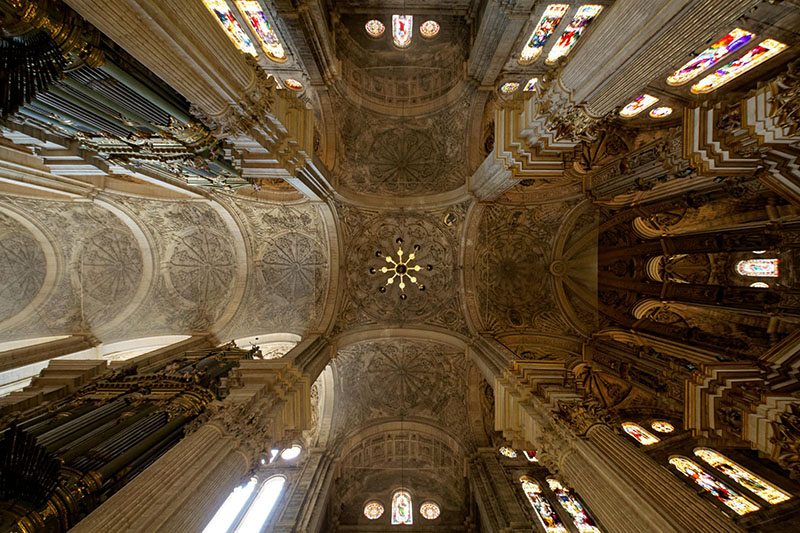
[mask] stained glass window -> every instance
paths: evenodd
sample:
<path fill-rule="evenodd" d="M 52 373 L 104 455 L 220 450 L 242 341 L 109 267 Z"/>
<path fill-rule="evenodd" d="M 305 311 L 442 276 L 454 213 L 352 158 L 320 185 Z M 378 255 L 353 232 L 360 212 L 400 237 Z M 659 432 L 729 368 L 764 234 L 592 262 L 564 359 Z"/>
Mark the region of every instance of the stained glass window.
<path fill-rule="evenodd" d="M 668 422 L 662 421 L 654 421 L 651 425 L 652 429 L 658 432 L 665 433 L 670 433 L 674 431 L 674 426 Z"/>
<path fill-rule="evenodd" d="M 754 34 L 738 28 L 736 28 L 729 33 L 700 54 L 695 57 L 684 65 L 667 79 L 668 85 L 680 85 L 689 81 L 697 76 L 703 71 L 718 61 L 727 54 L 736 50 L 742 47 L 754 37 Z"/>
<path fill-rule="evenodd" d="M 660 439 L 650 433 L 639 425 L 631 422 L 624 422 L 622 427 L 626 433 L 636 439 L 641 444 L 646 446 L 654 444 L 660 441 Z"/>
<path fill-rule="evenodd" d="M 292 461 L 300 455 L 302 451 L 302 446 L 294 445 L 289 448 L 285 449 L 281 454 L 281 458 L 287 461 Z"/>
<path fill-rule="evenodd" d="M 380 21 L 376 19 L 372 19 L 366 23 L 365 28 L 368 34 L 373 37 L 380 37 L 384 33 L 385 29 L 384 24 Z"/>
<path fill-rule="evenodd" d="M 769 286 L 767 283 L 761 282 L 755 282 L 751 284 L 750 283 L 750 287 L 755 288 L 769 288 Z"/>
<path fill-rule="evenodd" d="M 366 504 L 364 510 L 364 514 L 367 518 L 371 520 L 375 520 L 379 518 L 383 515 L 384 509 L 383 505 L 376 501 L 373 501 Z"/>
<path fill-rule="evenodd" d="M 559 482 L 555 479 L 549 478 L 547 482 L 551 490 L 554 492 L 563 508 L 568 512 L 572 519 L 573 523 L 580 533 L 600 533 L 600 531 L 595 525 L 579 501 Z"/>
<path fill-rule="evenodd" d="M 413 28 L 413 15 L 392 15 L 392 33 L 393 43 L 400 48 L 407 48 L 411 43 Z"/>
<path fill-rule="evenodd" d="M 789 495 L 757 476 L 721 454 L 711 449 L 705 448 L 699 448 L 694 450 L 694 454 L 745 488 L 753 492 L 763 499 L 772 504 L 777 504 L 790 499 Z"/>
<path fill-rule="evenodd" d="M 526 478 L 521 479 L 523 490 L 534 509 L 542 525 L 547 533 L 567 533 L 567 530 L 563 523 L 550 505 L 545 499 L 543 495 L 539 484 Z"/>
<path fill-rule="evenodd" d="M 538 462 L 535 451 L 523 451 L 523 453 L 526 459 L 530 462 Z"/>
<path fill-rule="evenodd" d="M 669 463 L 673 465 L 682 473 L 691 479 L 698 485 L 716 497 L 740 516 L 759 509 L 757 505 L 728 487 L 703 470 L 700 466 L 687 458 L 679 456 L 674 456 L 669 459 Z"/>
<path fill-rule="evenodd" d="M 702 79 L 691 88 L 691 92 L 697 94 L 710 92 L 724 85 L 739 76 L 773 57 L 785 49 L 788 46 L 773 39 L 766 39 L 740 57 L 736 59 Z"/>
<path fill-rule="evenodd" d="M 567 56 L 574 47 L 584 31 L 599 14 L 602 10 L 604 6 L 596 5 L 583 5 L 579 9 L 568 26 L 564 31 L 555 45 L 551 48 L 546 61 L 547 64 L 554 64 L 559 58 Z"/>
<path fill-rule="evenodd" d="M 652 109 L 649 113 L 649 116 L 653 118 L 663 118 L 668 116 L 672 114 L 673 110 L 671 107 L 665 106 L 661 106 Z"/>
<path fill-rule="evenodd" d="M 286 60 L 286 53 L 277 35 L 258 2 L 253 0 L 237 0 L 236 5 L 258 38 L 262 47 L 268 58 L 277 62 L 282 62 Z"/>
<path fill-rule="evenodd" d="M 619 113 L 621 117 L 628 118 L 634 117 L 652 105 L 659 101 L 659 98 L 644 93 L 625 106 Z"/>
<path fill-rule="evenodd" d="M 262 486 L 253 502 L 249 507 L 237 529 L 237 533 L 257 533 L 261 531 L 264 525 L 276 503 L 281 493 L 286 480 L 283 476 L 274 476 L 266 481 Z"/>
<path fill-rule="evenodd" d="M 500 92 L 504 94 L 511 94 L 519 89 L 520 84 L 516 82 L 508 82 L 503 84 L 500 88 Z"/>
<path fill-rule="evenodd" d="M 428 520 L 434 520 L 440 516 L 440 509 L 438 505 L 432 502 L 424 502 L 420 507 L 420 513 L 422 517 Z"/>
<path fill-rule="evenodd" d="M 523 91 L 526 92 L 531 92 L 536 91 L 536 86 L 538 82 L 538 77 L 533 77 L 528 80 L 525 85 Z"/>
<path fill-rule="evenodd" d="M 431 38 L 437 35 L 440 29 L 440 25 L 435 21 L 429 20 L 422 23 L 420 27 L 420 32 L 422 36 L 427 38 Z"/>
<path fill-rule="evenodd" d="M 214 15 L 229 37 L 240 50 L 253 56 L 257 56 L 257 52 L 250 39 L 243 30 L 224 0 L 203 0 L 205 5 Z"/>
<path fill-rule="evenodd" d="M 401 490 L 394 493 L 392 501 L 392 511 L 391 524 L 393 525 L 406 524 L 411 525 L 413 520 L 412 511 L 412 503 L 410 494 L 405 491 Z"/>
<path fill-rule="evenodd" d="M 736 265 L 736 272 L 741 275 L 752 277 L 779 277 L 779 260 L 774 258 L 770 259 L 751 259 L 739 261 Z"/>
<path fill-rule="evenodd" d="M 303 89 L 303 84 L 300 82 L 296 80 L 291 78 L 284 79 L 284 83 L 287 88 L 292 90 L 299 91 Z"/>
<path fill-rule="evenodd" d="M 521 53 L 518 62 L 522 65 L 526 65 L 532 63 L 541 53 L 547 41 L 554 31 L 569 8 L 569 4 L 552 4 L 547 6 L 544 13 L 538 23 Z"/>
<path fill-rule="evenodd" d="M 507 457 L 511 458 L 515 458 L 518 456 L 517 455 L 516 451 L 509 447 L 504 446 L 499 448 L 499 453 L 504 456 Z"/>
<path fill-rule="evenodd" d="M 235 488 L 215 514 L 202 533 L 226 533 L 229 529 L 254 490 L 257 482 L 256 478 L 253 478 L 245 485 Z"/>

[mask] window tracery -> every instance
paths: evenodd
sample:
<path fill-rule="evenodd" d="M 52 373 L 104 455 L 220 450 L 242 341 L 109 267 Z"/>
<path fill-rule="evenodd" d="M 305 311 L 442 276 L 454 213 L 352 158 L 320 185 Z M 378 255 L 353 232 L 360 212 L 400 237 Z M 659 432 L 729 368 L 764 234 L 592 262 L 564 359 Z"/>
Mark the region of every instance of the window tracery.
<path fill-rule="evenodd" d="M 287 58 L 285 51 L 277 35 L 258 2 L 254 0 L 237 0 L 236 5 L 259 40 L 262 48 L 269 59 L 276 62 L 284 62 Z"/>
<path fill-rule="evenodd" d="M 707 76 L 691 87 L 691 92 L 697 94 L 708 93 L 717 89 L 733 80 L 743 74 L 775 56 L 787 48 L 787 45 L 773 39 L 766 39 L 743 55 L 717 70 L 713 73 Z"/>
<path fill-rule="evenodd" d="M 705 448 L 699 448 L 694 450 L 694 454 L 702 459 L 707 463 L 738 483 L 740 485 L 754 493 L 766 501 L 774 505 L 790 499 L 789 495 L 774 486 L 725 456 L 711 449 Z"/>
<path fill-rule="evenodd" d="M 391 525 L 398 525 L 403 524 L 412 525 L 413 521 L 412 502 L 410 494 L 404 490 L 397 490 L 392 497 L 392 508 Z"/>
<path fill-rule="evenodd" d="M 689 478 L 706 491 L 713 495 L 737 514 L 742 515 L 759 510 L 758 506 L 743 496 L 732 490 L 725 484 L 717 480 L 712 476 L 706 472 L 697 464 L 685 457 L 679 456 L 674 456 L 669 459 L 669 463 L 676 467 L 681 473 Z"/>
<path fill-rule="evenodd" d="M 779 277 L 779 260 L 776 258 L 769 258 L 767 259 L 752 259 L 742 260 L 737 263 L 735 268 L 737 273 L 743 276 L 754 277 Z"/>
<path fill-rule="evenodd" d="M 559 481 L 553 478 L 548 478 L 547 482 L 550 488 L 557 497 L 563 508 L 568 512 L 572 519 L 573 523 L 580 533 L 600 533 L 600 531 L 594 524 L 592 520 L 579 501 Z"/>
<path fill-rule="evenodd" d="M 518 61 L 520 65 L 528 65 L 538 58 L 542 51 L 547 41 L 553 33 L 565 14 L 569 8 L 569 4 L 549 4 L 546 9 L 523 49 L 521 53 Z"/>
<path fill-rule="evenodd" d="M 754 34 L 739 28 L 735 28 L 725 36 L 688 62 L 666 79 L 667 83 L 674 86 L 681 85 L 695 78 L 702 72 L 714 64 L 726 55 L 742 47 L 754 37 Z"/>
<path fill-rule="evenodd" d="M 541 523 L 547 533 L 567 533 L 567 530 L 563 523 L 549 503 L 544 498 L 540 485 L 536 482 L 525 477 L 521 478 L 521 481 L 523 490 Z"/>
<path fill-rule="evenodd" d="M 245 32 L 224 0 L 203 0 L 204 4 L 215 16 L 217 20 L 231 40 L 237 47 L 241 51 L 256 57 L 257 53 L 253 43 Z"/>
<path fill-rule="evenodd" d="M 660 441 L 660 439 L 653 435 L 636 423 L 626 422 L 622 424 L 623 430 L 629 435 L 635 439 L 641 444 L 646 446 L 654 444 Z"/>
<path fill-rule="evenodd" d="M 413 31 L 413 15 L 392 15 L 392 37 L 394 45 L 400 48 L 407 48 L 411 43 Z"/>
<path fill-rule="evenodd" d="M 583 5 L 579 9 L 568 26 L 564 31 L 557 42 L 551 49 L 546 60 L 546 64 L 551 65 L 555 63 L 559 58 L 567 56 L 575 46 L 586 28 L 590 25 L 603 9 L 602 5 Z"/>

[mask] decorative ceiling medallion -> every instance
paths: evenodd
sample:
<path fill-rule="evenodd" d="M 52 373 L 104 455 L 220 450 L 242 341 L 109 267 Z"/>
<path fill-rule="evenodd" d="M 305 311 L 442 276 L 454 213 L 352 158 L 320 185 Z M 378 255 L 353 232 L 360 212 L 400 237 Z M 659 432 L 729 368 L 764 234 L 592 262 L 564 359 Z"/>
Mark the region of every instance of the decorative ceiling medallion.
<path fill-rule="evenodd" d="M 379 271 L 384 274 L 388 274 L 386 285 L 379 287 L 379 292 L 386 293 L 386 287 L 394 284 L 396 278 L 399 278 L 400 300 L 406 300 L 407 296 L 405 293 L 406 277 L 410 283 L 417 285 L 420 291 L 425 291 L 425 285 L 419 284 L 417 278 L 410 273 L 422 271 L 423 267 L 416 265 L 411 265 L 410 262 L 415 259 L 416 253 L 422 248 L 417 244 L 413 245 L 414 252 L 411 253 L 403 260 L 404 253 L 402 246 L 404 242 L 402 238 L 397 238 L 395 242 L 399 245 L 397 252 L 398 258 L 396 262 L 391 256 L 385 256 L 385 261 L 393 266 L 384 266 L 379 269 L 372 267 L 370 269 L 370 274 L 375 274 Z M 384 257 L 383 253 L 379 249 L 375 254 L 377 258 Z M 433 265 L 429 264 L 426 267 L 429 271 L 433 269 Z"/>

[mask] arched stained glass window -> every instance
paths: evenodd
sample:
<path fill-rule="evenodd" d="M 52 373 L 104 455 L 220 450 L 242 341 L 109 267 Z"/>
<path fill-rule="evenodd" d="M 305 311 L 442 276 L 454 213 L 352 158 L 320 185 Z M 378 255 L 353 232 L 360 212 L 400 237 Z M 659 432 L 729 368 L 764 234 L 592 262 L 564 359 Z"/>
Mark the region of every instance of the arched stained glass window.
<path fill-rule="evenodd" d="M 549 4 L 545 10 L 542 16 L 521 53 L 518 62 L 522 65 L 526 65 L 532 63 L 541 53 L 547 41 L 554 31 L 569 8 L 569 4 Z"/>
<path fill-rule="evenodd" d="M 253 56 L 257 56 L 256 49 L 248 36 L 244 31 L 224 0 L 203 0 L 204 4 L 214 15 L 229 37 L 240 50 Z"/>
<path fill-rule="evenodd" d="M 551 48 L 546 61 L 547 64 L 554 64 L 559 58 L 567 56 L 577 43 L 584 31 L 599 14 L 604 7 L 600 5 L 583 5 L 579 9 L 569 24 L 560 37 L 557 43 Z"/>
<path fill-rule="evenodd" d="M 702 79 L 691 88 L 691 92 L 697 94 L 707 93 L 715 90 L 741 75 L 773 57 L 787 48 L 787 45 L 772 39 L 766 39 L 740 57 L 736 59 Z"/>
<path fill-rule="evenodd" d="M 676 467 L 680 472 L 691 479 L 698 485 L 716 497 L 740 516 L 759 509 L 757 505 L 731 489 L 726 485 L 718 481 L 712 476 L 706 472 L 697 464 L 685 457 L 679 456 L 674 456 L 669 459 L 669 463 Z"/>
<path fill-rule="evenodd" d="M 373 501 L 366 504 L 364 510 L 364 514 L 367 518 L 371 520 L 375 520 L 381 517 L 384 512 L 384 508 L 382 504 L 376 501 Z"/>
<path fill-rule="evenodd" d="M 412 525 L 413 521 L 412 502 L 410 494 L 406 491 L 400 490 L 394 493 L 392 500 L 392 508 L 391 525 L 398 525 L 403 524 Z"/>
<path fill-rule="evenodd" d="M 392 36 L 393 42 L 398 48 L 407 48 L 411 43 L 413 31 L 413 15 L 392 15 Z"/>
<path fill-rule="evenodd" d="M 595 525 L 579 501 L 558 480 L 548 477 L 547 482 L 550 488 L 557 497 L 563 508 L 568 512 L 572 519 L 573 523 L 580 533 L 600 533 L 600 531 Z"/>
<path fill-rule="evenodd" d="M 712 45 L 700 54 L 696 56 L 667 78 L 667 84 L 675 86 L 684 84 L 697 76 L 729 53 L 739 49 L 753 38 L 754 34 L 739 28 L 736 28 L 724 37 Z"/>
<path fill-rule="evenodd" d="M 636 423 L 626 422 L 622 424 L 623 430 L 629 435 L 636 439 L 639 443 L 646 446 L 654 444 L 660 441 L 660 439 L 649 432 Z"/>
<path fill-rule="evenodd" d="M 258 533 L 262 530 L 264 525 L 281 494 L 286 480 L 283 476 L 274 476 L 266 481 L 262 486 L 253 502 L 248 509 L 235 533 Z"/>
<path fill-rule="evenodd" d="M 542 525 L 547 533 L 567 533 L 567 530 L 563 523 L 550 505 L 545 499 L 538 483 L 527 478 L 521 478 L 523 490 L 539 518 Z"/>
<path fill-rule="evenodd" d="M 523 451 L 523 453 L 526 459 L 530 462 L 538 462 L 535 451 Z"/>
<path fill-rule="evenodd" d="M 287 57 L 284 49 L 277 35 L 258 2 L 253 0 L 236 0 L 237 7 L 241 13 L 246 19 L 251 28 L 256 35 L 267 57 L 273 61 L 278 62 L 284 62 Z"/>
<path fill-rule="evenodd" d="M 256 478 L 252 478 L 248 483 L 242 486 L 235 488 L 215 514 L 202 533 L 226 533 L 230 528 L 242 509 L 249 499 L 255 487 L 257 482 Z"/>
<path fill-rule="evenodd" d="M 625 106 L 619 113 L 621 117 L 628 118 L 632 118 L 659 101 L 659 98 L 644 93 Z"/>
<path fill-rule="evenodd" d="M 741 275 L 752 277 L 779 277 L 779 260 L 774 258 L 770 259 L 751 259 L 739 261 L 736 265 L 736 272 Z"/>
<path fill-rule="evenodd" d="M 512 458 L 516 458 L 517 454 L 515 450 L 509 447 L 505 446 L 499 448 L 499 453 L 504 456 L 507 457 Z"/>
<path fill-rule="evenodd" d="M 536 86 L 538 82 L 538 77 L 533 77 L 528 80 L 525 85 L 523 91 L 526 92 L 532 92 L 536 91 Z"/>
<path fill-rule="evenodd" d="M 772 504 L 777 504 L 790 499 L 789 495 L 769 483 L 738 464 L 712 449 L 704 448 L 699 448 L 694 450 L 694 454 L 721 472 L 735 481 L 740 485 L 753 492 L 766 501 Z"/>

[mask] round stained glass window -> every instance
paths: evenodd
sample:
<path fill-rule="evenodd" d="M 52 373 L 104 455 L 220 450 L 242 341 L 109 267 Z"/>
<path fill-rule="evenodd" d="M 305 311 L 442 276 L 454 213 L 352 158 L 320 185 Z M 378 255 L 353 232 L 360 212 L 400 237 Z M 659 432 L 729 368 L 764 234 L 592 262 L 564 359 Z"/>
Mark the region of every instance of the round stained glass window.
<path fill-rule="evenodd" d="M 364 514 L 367 518 L 371 520 L 375 520 L 381 517 L 384 511 L 384 507 L 378 502 L 372 502 L 366 503 L 364 510 Z"/>
<path fill-rule="evenodd" d="M 284 83 L 287 88 L 293 90 L 298 91 L 302 90 L 304 86 L 303 85 L 302 83 L 294 79 L 290 78 L 284 80 Z"/>
<path fill-rule="evenodd" d="M 510 458 L 514 458 L 518 457 L 516 451 L 511 448 L 507 447 L 503 447 L 499 448 L 499 453 L 505 456 Z"/>
<path fill-rule="evenodd" d="M 295 460 L 301 453 L 303 449 L 299 446 L 295 445 L 291 447 L 284 450 L 281 454 L 281 458 L 287 461 Z"/>
<path fill-rule="evenodd" d="M 510 94 L 514 92 L 519 89 L 520 85 L 518 82 L 507 82 L 500 87 L 500 92 L 504 94 Z"/>
<path fill-rule="evenodd" d="M 380 21 L 376 19 L 372 19 L 367 22 L 365 26 L 366 31 L 370 36 L 375 37 L 380 37 L 384 33 L 385 29 L 384 24 Z"/>
<path fill-rule="evenodd" d="M 440 516 L 440 509 L 438 505 L 432 502 L 424 502 L 420 507 L 420 513 L 424 519 L 433 520 Z"/>
<path fill-rule="evenodd" d="M 750 285 L 751 288 L 769 288 L 769 286 L 767 283 L 761 282 L 755 282 Z"/>
<path fill-rule="evenodd" d="M 437 35 L 440 29 L 440 25 L 435 21 L 429 20 L 422 23 L 420 27 L 420 32 L 423 37 L 427 38 L 431 38 Z"/>
<path fill-rule="evenodd" d="M 672 114 L 673 110 L 671 107 L 664 106 L 660 107 L 656 107 L 649 112 L 650 117 L 655 118 L 664 118 Z"/>
<path fill-rule="evenodd" d="M 650 425 L 655 431 L 663 433 L 669 433 L 674 431 L 674 426 L 668 422 L 662 421 L 655 421 Z"/>

